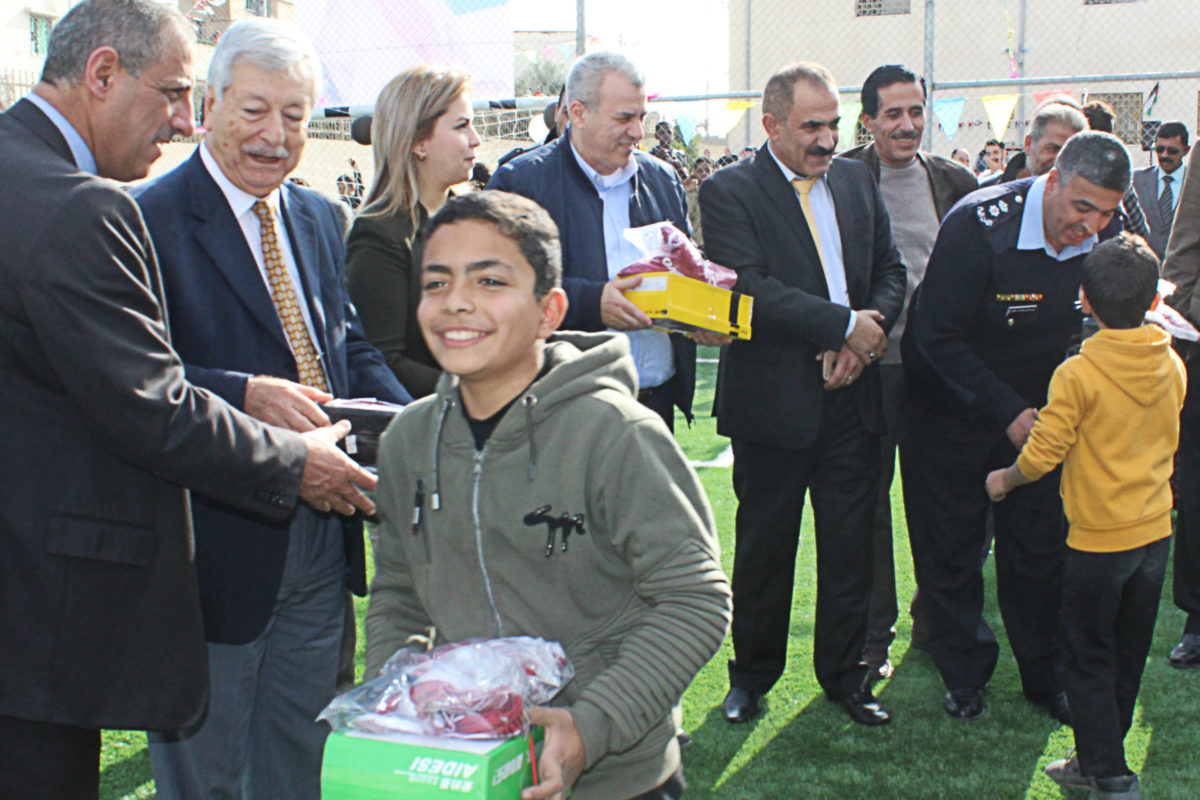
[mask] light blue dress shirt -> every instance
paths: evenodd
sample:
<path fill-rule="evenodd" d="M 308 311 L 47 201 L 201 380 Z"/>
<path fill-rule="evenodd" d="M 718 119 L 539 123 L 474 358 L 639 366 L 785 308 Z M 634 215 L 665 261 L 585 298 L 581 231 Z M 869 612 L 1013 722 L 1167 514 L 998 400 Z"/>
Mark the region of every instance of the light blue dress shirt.
<path fill-rule="evenodd" d="M 637 172 L 637 162 L 634 158 L 624 167 L 609 175 L 601 175 L 586 162 L 571 143 L 572 154 L 602 200 L 603 212 L 603 234 L 608 275 L 611 280 L 624 268 L 642 257 L 642 251 L 624 236 L 624 231 L 631 226 L 629 210 L 633 194 L 633 179 Z M 675 373 L 672 345 L 668 334 L 657 330 L 623 331 L 628 338 L 632 356 L 635 362 L 640 389 L 653 388 L 667 382 Z"/>
<path fill-rule="evenodd" d="M 1090 252 L 1098 241 L 1098 234 L 1094 234 L 1079 244 L 1066 247 L 1059 253 L 1046 241 L 1043 218 L 1043 205 L 1047 176 L 1043 175 L 1033 183 L 1025 198 L 1024 206 L 1017 244 L 1017 250 L 1033 250 L 1042 249 L 1051 257 L 1058 261 L 1065 261 L 1078 255 Z"/>
<path fill-rule="evenodd" d="M 1186 173 L 1186 164 L 1181 164 L 1173 173 L 1166 173 L 1162 170 L 1161 166 L 1157 168 L 1157 189 L 1155 200 L 1157 203 L 1157 198 L 1161 196 L 1165 183 L 1163 179 L 1165 175 L 1169 174 L 1172 178 L 1171 187 L 1172 193 L 1171 197 L 1172 201 L 1172 210 L 1177 207 L 1179 198 Z"/>
<path fill-rule="evenodd" d="M 52 122 L 64 137 L 69 147 L 76 165 L 79 169 L 94 175 L 98 175 L 98 169 L 93 155 L 82 137 L 65 117 L 52 105 L 47 100 L 32 92 L 25 97 L 41 110 Z"/>

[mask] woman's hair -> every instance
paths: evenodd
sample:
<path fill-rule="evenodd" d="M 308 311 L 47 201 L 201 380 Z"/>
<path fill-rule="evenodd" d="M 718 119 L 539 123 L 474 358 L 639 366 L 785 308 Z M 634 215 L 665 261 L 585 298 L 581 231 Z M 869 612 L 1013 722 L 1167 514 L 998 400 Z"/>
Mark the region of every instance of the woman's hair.
<path fill-rule="evenodd" d="M 412 150 L 416 143 L 431 136 L 437 120 L 469 87 L 470 77 L 465 72 L 422 64 L 396 76 L 382 90 L 376 103 L 371 135 L 376 174 L 361 211 L 362 216 L 389 216 L 401 210 L 408 211 L 415 222 L 415 208 L 418 200 L 417 159 Z"/>

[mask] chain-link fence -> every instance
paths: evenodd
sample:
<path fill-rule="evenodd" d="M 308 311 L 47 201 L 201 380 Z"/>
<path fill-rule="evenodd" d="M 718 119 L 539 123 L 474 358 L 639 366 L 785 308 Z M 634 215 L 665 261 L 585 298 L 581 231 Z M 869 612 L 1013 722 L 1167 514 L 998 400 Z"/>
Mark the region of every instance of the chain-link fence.
<path fill-rule="evenodd" d="M 1153 131 L 1162 120 L 1181 120 L 1192 133 L 1200 126 L 1200 65 L 1193 55 L 1200 38 L 1200 3 L 1195 0 L 699 0 L 640 3 L 633 0 L 439 0 L 403 4 L 383 0 L 180 0 L 180 8 L 195 19 L 201 73 L 223 28 L 252 12 L 292 19 L 313 36 L 324 62 L 327 110 L 318 110 L 297 176 L 327 193 L 336 193 L 338 178 L 358 172 L 368 185 L 374 172 L 370 149 L 350 140 L 350 116 L 369 110 L 379 89 L 397 72 L 424 61 L 462 65 L 473 74 L 482 163 L 490 167 L 514 147 L 530 147 L 546 135 L 540 108 L 556 96 L 571 60 L 580 49 L 615 49 L 626 53 L 646 71 L 651 98 L 645 146 L 658 118 L 674 122 L 678 147 L 715 157 L 764 142 L 759 94 L 768 77 L 783 64 L 800 58 L 823 63 L 842 85 L 842 150 L 870 138 L 859 123 L 859 86 L 875 66 L 901 62 L 927 78 L 929 105 L 925 149 L 947 156 L 958 147 L 977 157 L 988 139 L 1000 139 L 1013 151 L 1021 147 L 1037 104 L 1054 92 L 1066 93 L 1079 102 L 1104 98 L 1116 110 L 1116 133 L 1128 143 L 1136 166 L 1152 163 Z M 38 65 L 0 63 L 0 103 L 7 104 L 28 90 Z M 160 173 L 186 158 L 192 143 L 173 144 L 154 171 Z M 31 21 L 38 3 L 62 5 L 55 0 L 31 0 Z"/>

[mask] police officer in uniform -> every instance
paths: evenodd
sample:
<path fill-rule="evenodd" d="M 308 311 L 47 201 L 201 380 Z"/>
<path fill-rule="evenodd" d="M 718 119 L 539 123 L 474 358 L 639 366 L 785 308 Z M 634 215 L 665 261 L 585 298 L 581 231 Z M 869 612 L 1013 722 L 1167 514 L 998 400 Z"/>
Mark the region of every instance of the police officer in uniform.
<path fill-rule="evenodd" d="M 1123 144 L 1109 133 L 1082 132 L 1069 139 L 1047 175 L 981 189 L 961 201 L 943 222 L 922 285 L 914 299 L 901 349 L 907 373 L 908 440 L 901 447 L 901 466 L 912 551 L 923 602 L 928 599 L 932 655 L 948 690 L 942 705 L 952 717 L 974 719 L 985 713 L 983 693 L 998 660 L 998 643 L 982 616 L 983 586 L 980 558 L 990 502 L 983 481 L 990 470 L 1012 464 L 1046 399 L 1050 375 L 1063 358 L 1082 321 L 1077 306 L 1081 262 L 1095 244 L 1121 231 L 1117 212 L 1130 182 L 1130 161 Z M 1064 723 L 1070 722 L 1059 670 L 1058 611 L 1065 542 L 1057 471 L 1013 493 L 994 509 L 997 591 L 1003 619 L 1019 667 L 1024 694 Z"/>

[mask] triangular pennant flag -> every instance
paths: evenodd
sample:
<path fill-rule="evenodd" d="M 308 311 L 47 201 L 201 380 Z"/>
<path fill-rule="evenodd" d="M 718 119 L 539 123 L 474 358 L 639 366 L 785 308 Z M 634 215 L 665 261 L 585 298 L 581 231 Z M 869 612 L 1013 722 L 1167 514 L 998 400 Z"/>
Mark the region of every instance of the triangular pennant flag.
<path fill-rule="evenodd" d="M 842 151 L 856 146 L 855 134 L 862 107 L 861 102 L 857 101 L 841 102 L 840 109 L 839 132 L 839 146 Z"/>
<path fill-rule="evenodd" d="M 1039 107 L 1048 101 L 1057 98 L 1064 98 L 1074 101 L 1073 94 L 1066 90 L 1049 90 L 1051 91 L 1037 92 L 1033 93 L 1035 104 Z"/>
<path fill-rule="evenodd" d="M 695 134 L 700 121 L 693 115 L 687 114 L 678 117 L 677 122 L 682 141 L 686 144 L 690 143 Z"/>
<path fill-rule="evenodd" d="M 932 100 L 932 107 L 941 128 L 949 141 L 953 141 L 958 129 L 965 105 L 966 97 L 958 98 L 940 98 Z"/>
<path fill-rule="evenodd" d="M 1019 97 L 1017 94 L 1008 95 L 983 97 L 982 101 L 993 131 L 994 139 L 1003 140 Z"/>

